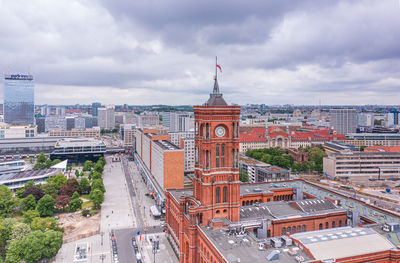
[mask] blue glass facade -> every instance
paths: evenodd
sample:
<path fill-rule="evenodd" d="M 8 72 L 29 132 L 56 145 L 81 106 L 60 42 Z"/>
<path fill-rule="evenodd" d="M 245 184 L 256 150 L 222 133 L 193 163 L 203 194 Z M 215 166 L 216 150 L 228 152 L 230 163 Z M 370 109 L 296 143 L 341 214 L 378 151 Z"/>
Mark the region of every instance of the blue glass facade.
<path fill-rule="evenodd" d="M 12 124 L 34 124 L 34 88 L 33 77 L 30 75 L 25 75 L 17 74 L 15 75 L 6 75 L 5 79 L 4 94 L 4 122 Z"/>

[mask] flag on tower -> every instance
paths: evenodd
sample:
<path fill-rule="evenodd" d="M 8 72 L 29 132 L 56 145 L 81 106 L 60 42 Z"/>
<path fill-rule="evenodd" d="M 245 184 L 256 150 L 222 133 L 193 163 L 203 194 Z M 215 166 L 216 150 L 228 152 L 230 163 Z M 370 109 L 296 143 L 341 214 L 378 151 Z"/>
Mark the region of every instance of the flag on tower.
<path fill-rule="evenodd" d="M 221 73 L 222 73 L 222 69 L 220 65 L 216 64 L 216 67 L 219 68 Z"/>

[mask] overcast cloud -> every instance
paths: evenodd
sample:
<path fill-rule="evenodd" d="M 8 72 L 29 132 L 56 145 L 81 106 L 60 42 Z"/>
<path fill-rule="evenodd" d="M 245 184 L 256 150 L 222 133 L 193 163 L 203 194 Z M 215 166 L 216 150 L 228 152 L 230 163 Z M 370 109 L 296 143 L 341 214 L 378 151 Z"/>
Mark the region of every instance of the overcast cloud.
<path fill-rule="evenodd" d="M 34 0 L 28 1 L 0 0 L 0 74 L 15 73 L 30 73 L 34 75 L 36 91 L 34 100 L 38 104 L 61 104 L 90 103 L 96 100 L 106 104 L 202 104 L 213 88 L 214 63 L 216 54 L 224 71 L 219 76 L 220 89 L 229 103 L 302 104 L 318 104 L 319 100 L 324 104 L 399 104 L 400 78 L 400 0 L 364 1 L 272 1 L 263 0 L 245 1 L 227 0 L 213 1 L 183 0 L 147 1 L 127 0 Z"/>

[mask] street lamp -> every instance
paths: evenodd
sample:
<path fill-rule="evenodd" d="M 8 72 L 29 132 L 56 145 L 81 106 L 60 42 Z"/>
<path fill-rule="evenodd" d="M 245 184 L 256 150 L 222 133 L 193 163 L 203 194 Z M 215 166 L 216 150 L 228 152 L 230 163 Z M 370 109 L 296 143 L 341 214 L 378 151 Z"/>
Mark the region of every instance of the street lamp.
<path fill-rule="evenodd" d="M 102 231 L 101 233 L 100 231 L 101 239 L 101 245 L 103 245 L 103 237 L 105 233 Z"/>
<path fill-rule="evenodd" d="M 159 248 L 159 240 L 154 240 L 153 243 L 152 250 L 154 261 L 154 263 L 155 263 L 155 256 Z"/>
<path fill-rule="evenodd" d="M 105 258 L 106 258 L 106 255 L 105 254 L 101 254 L 100 257 L 100 258 L 102 261 L 102 263 L 103 263 Z"/>

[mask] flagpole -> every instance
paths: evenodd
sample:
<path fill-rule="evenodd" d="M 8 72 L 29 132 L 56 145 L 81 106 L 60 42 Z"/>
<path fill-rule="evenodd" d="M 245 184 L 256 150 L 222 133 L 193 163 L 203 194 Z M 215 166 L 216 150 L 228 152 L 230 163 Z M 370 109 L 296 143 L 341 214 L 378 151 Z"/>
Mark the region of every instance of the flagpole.
<path fill-rule="evenodd" d="M 215 70 L 215 78 L 217 81 L 217 64 L 218 66 L 217 61 L 217 57 L 216 55 L 216 59 Z"/>

